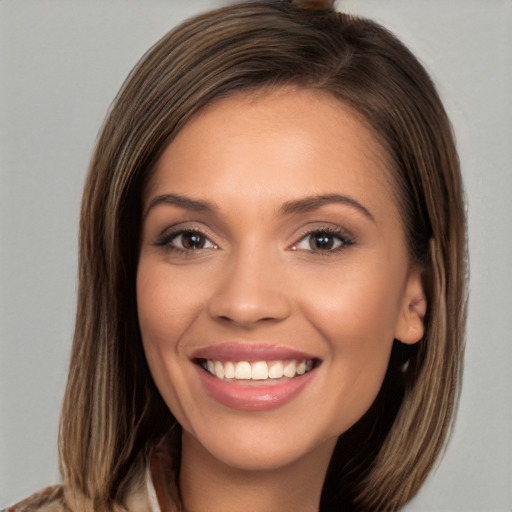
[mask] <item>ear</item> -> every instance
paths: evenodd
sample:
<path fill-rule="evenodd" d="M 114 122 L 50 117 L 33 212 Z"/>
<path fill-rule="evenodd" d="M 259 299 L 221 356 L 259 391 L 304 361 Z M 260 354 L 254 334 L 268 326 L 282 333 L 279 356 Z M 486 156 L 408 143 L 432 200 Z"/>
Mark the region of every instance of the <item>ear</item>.
<path fill-rule="evenodd" d="M 405 289 L 401 308 L 397 322 L 395 334 L 395 338 L 405 344 L 414 344 L 421 340 L 424 334 L 424 319 L 427 308 L 427 303 L 420 269 L 414 268 L 410 270 Z"/>

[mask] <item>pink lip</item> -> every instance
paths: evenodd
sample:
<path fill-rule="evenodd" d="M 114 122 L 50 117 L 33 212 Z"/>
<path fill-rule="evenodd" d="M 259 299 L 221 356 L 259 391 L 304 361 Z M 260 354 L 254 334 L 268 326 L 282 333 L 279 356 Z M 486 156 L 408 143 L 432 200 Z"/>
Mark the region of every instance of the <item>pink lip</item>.
<path fill-rule="evenodd" d="M 278 360 L 303 360 L 316 359 L 315 356 L 287 347 L 276 345 L 239 343 L 221 343 L 223 344 L 213 345 L 199 349 L 193 353 L 192 359 L 205 359 L 225 361 L 246 361 L 251 362 L 265 360 L 265 361 Z"/>
<path fill-rule="evenodd" d="M 222 380 L 212 375 L 198 365 L 196 365 L 197 371 L 200 379 L 207 393 L 214 399 L 225 406 L 241 410 L 258 411 L 263 411 L 272 409 L 284 404 L 300 393 L 314 377 L 317 373 L 315 368 L 301 376 L 298 376 L 286 381 L 274 384 L 258 385 L 254 380 L 252 385 L 245 385 L 238 382 Z"/>
<path fill-rule="evenodd" d="M 196 363 L 198 359 L 204 359 L 218 361 L 246 361 L 250 362 L 261 361 L 290 360 L 318 360 L 318 358 L 310 354 L 285 346 L 256 343 L 226 342 L 198 349 L 193 353 L 191 358 L 195 365 L 200 380 L 208 395 L 225 406 L 237 409 L 256 411 L 270 410 L 287 402 L 301 392 L 317 373 L 315 368 L 304 374 L 288 380 L 280 380 L 275 383 L 252 381 L 250 385 L 240 381 L 221 380 L 208 372 L 200 365 Z"/>

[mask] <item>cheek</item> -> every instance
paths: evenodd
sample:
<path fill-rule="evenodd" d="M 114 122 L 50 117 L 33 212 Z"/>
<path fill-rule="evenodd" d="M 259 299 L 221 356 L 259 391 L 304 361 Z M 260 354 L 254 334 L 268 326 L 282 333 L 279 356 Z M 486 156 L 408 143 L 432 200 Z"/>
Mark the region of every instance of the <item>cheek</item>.
<path fill-rule="evenodd" d="M 393 342 L 396 323 L 399 314 L 400 294 L 397 290 L 397 281 L 391 287 L 391 276 L 382 270 L 371 272 L 371 266 L 367 266 L 363 272 L 354 267 L 324 281 L 332 284 L 327 288 L 320 284 L 319 276 L 307 283 L 309 292 L 302 302 L 302 310 L 309 321 L 324 341 L 329 358 L 326 362 L 329 369 L 330 387 L 333 391 L 333 407 L 341 425 L 347 427 L 356 422 L 371 405 L 380 390 L 387 368 Z"/>
<path fill-rule="evenodd" d="M 169 351 L 178 349 L 179 339 L 190 323 L 201 301 L 198 291 L 186 278 L 180 280 L 180 274 L 175 272 L 171 274 L 166 263 L 146 261 L 141 259 L 137 274 L 137 305 L 139 322 L 144 344 L 150 346 L 160 346 L 162 350 Z"/>
<path fill-rule="evenodd" d="M 188 400 L 179 390 L 187 390 L 183 368 L 187 362 L 180 350 L 180 339 L 190 323 L 193 316 L 194 306 L 191 298 L 193 294 L 181 293 L 188 289 L 184 284 L 176 281 L 175 276 L 171 279 L 166 271 L 157 264 L 150 264 L 141 258 L 137 275 L 137 306 L 139 323 L 145 355 L 154 381 L 164 400 L 176 418 L 183 424 L 187 424 L 183 402 Z M 175 291 L 180 289 L 180 294 Z"/>
<path fill-rule="evenodd" d="M 330 272 L 324 276 L 319 272 L 312 276 L 306 277 L 307 283 L 303 280 L 303 290 L 307 290 L 302 299 L 304 309 L 308 311 L 308 315 L 319 330 L 326 332 L 334 344 L 337 338 L 348 340 L 356 348 L 363 344 L 378 344 L 384 339 L 393 339 L 402 299 L 402 271 L 394 272 L 390 269 L 381 266 L 360 263 L 345 266 L 334 272 Z"/>

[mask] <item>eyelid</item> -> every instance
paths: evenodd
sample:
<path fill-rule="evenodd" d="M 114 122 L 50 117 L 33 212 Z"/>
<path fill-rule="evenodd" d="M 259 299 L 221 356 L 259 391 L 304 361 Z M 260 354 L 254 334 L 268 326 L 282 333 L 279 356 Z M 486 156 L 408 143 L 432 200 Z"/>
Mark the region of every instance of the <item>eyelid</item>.
<path fill-rule="evenodd" d="M 319 225 L 305 229 L 290 247 L 290 249 L 295 251 L 298 250 L 315 254 L 327 255 L 336 253 L 345 249 L 350 246 L 354 245 L 356 242 L 356 237 L 343 227 L 335 225 L 325 225 L 319 224 Z M 341 245 L 335 248 L 323 250 L 303 249 L 298 249 L 297 246 L 308 237 L 315 233 L 324 233 L 336 237 L 341 241 Z"/>
<path fill-rule="evenodd" d="M 311 223 L 307 228 L 303 228 L 300 234 L 295 237 L 295 242 L 288 246 L 288 250 L 299 250 L 305 252 L 328 255 L 329 254 L 334 254 L 356 243 L 356 238 L 352 233 L 342 226 L 330 224 L 319 223 Z M 155 246 L 187 254 L 197 253 L 213 249 L 220 249 L 219 245 L 215 241 L 215 235 L 211 235 L 209 228 L 193 223 L 184 222 L 166 227 L 158 236 L 154 243 Z M 312 249 L 298 249 L 296 245 L 315 233 L 324 233 L 338 238 L 341 242 L 340 246 L 330 249 L 320 249 L 316 250 Z M 182 234 L 187 232 L 200 234 L 213 246 L 209 247 L 196 249 L 187 249 L 171 244 L 172 240 Z"/>
<path fill-rule="evenodd" d="M 214 241 L 212 235 L 209 234 L 207 229 L 205 229 L 193 224 L 184 223 L 180 223 L 172 226 L 169 226 L 160 233 L 154 243 L 154 246 L 166 248 L 173 251 L 189 254 L 193 252 L 197 252 L 214 249 L 218 249 L 219 245 Z M 189 250 L 173 245 L 171 242 L 180 235 L 185 233 L 196 233 L 205 238 L 208 242 L 212 244 L 212 247 L 201 248 L 194 250 Z"/>

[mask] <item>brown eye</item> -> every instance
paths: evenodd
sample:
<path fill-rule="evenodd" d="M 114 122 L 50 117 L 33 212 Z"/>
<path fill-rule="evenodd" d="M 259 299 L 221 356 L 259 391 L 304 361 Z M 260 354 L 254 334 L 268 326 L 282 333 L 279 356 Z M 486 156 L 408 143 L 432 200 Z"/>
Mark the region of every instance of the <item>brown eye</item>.
<path fill-rule="evenodd" d="M 176 232 L 164 236 L 157 243 L 157 245 L 167 247 L 174 250 L 184 252 L 193 252 L 206 249 L 219 248 L 209 238 L 200 231 L 190 230 L 186 230 L 182 231 Z"/>
<path fill-rule="evenodd" d="M 330 233 L 324 232 L 318 231 L 320 232 L 315 232 L 309 235 L 308 239 L 309 241 L 309 245 L 311 250 L 330 250 L 334 248 L 337 242 L 339 246 L 339 237 L 336 236 Z"/>
<path fill-rule="evenodd" d="M 187 231 L 189 232 L 184 232 L 179 235 L 172 242 L 176 243 L 177 239 L 181 239 L 180 244 L 183 249 L 190 250 L 203 249 L 207 241 L 205 236 L 197 232 L 191 231 Z"/>
<path fill-rule="evenodd" d="M 305 251 L 316 253 L 334 253 L 342 249 L 346 246 L 353 244 L 353 239 L 342 232 L 320 229 L 311 232 L 301 238 L 291 249 Z"/>

